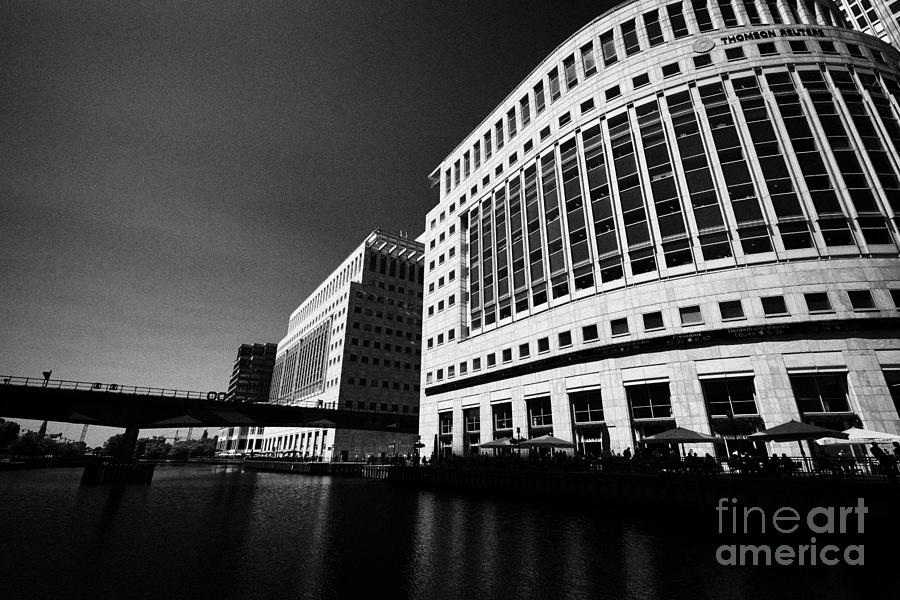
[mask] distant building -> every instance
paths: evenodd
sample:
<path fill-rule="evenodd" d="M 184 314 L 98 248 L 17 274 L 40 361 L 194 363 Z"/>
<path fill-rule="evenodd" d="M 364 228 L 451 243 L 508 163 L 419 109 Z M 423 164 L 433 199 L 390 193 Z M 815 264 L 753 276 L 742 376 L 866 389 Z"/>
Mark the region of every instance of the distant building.
<path fill-rule="evenodd" d="M 837 0 L 836 4 L 847 21 L 851 26 L 863 32 L 877 37 L 900 48 L 900 0 Z"/>
<path fill-rule="evenodd" d="M 269 402 L 292 405 L 331 406 L 343 409 L 418 415 L 423 283 L 425 275 L 422 244 L 406 237 L 374 230 L 290 316 L 286 337 L 278 344 Z M 416 435 L 325 428 L 300 428 L 270 427 L 260 434 L 249 433 L 254 452 L 331 461 L 365 459 L 368 454 L 376 455 L 411 452 Z"/>
<path fill-rule="evenodd" d="M 268 398 L 277 349 L 277 344 L 273 343 L 263 344 L 242 344 L 238 351 L 228 389 L 227 400 L 237 402 L 265 402 Z"/>
<path fill-rule="evenodd" d="M 268 398 L 277 348 L 276 343 L 242 344 L 238 350 L 229 384 L 226 398 L 230 401 L 243 403 L 248 402 L 265 402 Z M 219 429 L 218 452 L 226 454 L 242 453 L 248 450 L 248 436 L 252 428 L 255 434 L 264 428 L 232 427 Z"/>

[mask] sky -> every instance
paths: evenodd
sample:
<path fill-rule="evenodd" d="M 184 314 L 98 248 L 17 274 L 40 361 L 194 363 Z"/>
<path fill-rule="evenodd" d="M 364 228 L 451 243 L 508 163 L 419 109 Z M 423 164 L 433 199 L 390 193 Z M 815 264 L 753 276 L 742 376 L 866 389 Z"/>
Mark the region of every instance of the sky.
<path fill-rule="evenodd" d="M 594 0 L 521 1 L 373 0 L 166 2 L 1 0 L 0 5 L 0 343 L 0 375 L 37 376 L 52 368 L 52 378 L 205 391 L 226 389 L 238 345 L 250 342 L 277 342 L 285 335 L 289 314 L 375 227 L 418 235 L 439 192 L 429 187 L 427 175 L 555 47 L 614 3 Z M 49 429 L 77 439 L 82 426 L 51 425 Z M 88 442 L 99 443 L 114 431 L 93 427 Z"/>

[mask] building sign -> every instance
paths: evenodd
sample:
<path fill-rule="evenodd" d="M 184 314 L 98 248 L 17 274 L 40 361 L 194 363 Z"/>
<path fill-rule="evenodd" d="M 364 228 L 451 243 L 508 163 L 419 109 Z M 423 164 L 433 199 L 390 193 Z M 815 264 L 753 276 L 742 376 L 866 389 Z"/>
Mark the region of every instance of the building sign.
<path fill-rule="evenodd" d="M 778 29 L 760 30 L 747 32 L 726 36 L 720 38 L 722 45 L 727 45 L 765 39 L 780 37 L 825 37 L 825 33 L 822 29 L 814 28 L 782 28 Z"/>

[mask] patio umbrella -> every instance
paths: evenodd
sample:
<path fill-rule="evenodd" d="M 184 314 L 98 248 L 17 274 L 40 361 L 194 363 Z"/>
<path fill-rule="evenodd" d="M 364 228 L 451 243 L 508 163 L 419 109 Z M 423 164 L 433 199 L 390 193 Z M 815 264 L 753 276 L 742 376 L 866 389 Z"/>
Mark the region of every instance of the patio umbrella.
<path fill-rule="evenodd" d="M 534 448 L 575 448 L 574 444 L 570 442 L 556 438 L 550 435 L 544 435 L 539 437 L 524 441 L 517 445 L 521 448 L 525 448 L 529 449 Z"/>
<path fill-rule="evenodd" d="M 713 443 L 721 440 L 721 436 L 705 434 L 677 426 L 676 428 L 643 438 L 641 442 L 654 443 Z"/>
<path fill-rule="evenodd" d="M 848 436 L 846 439 L 831 437 L 820 438 L 816 442 L 821 445 L 837 445 L 862 444 L 881 443 L 885 444 L 897 441 L 900 442 L 900 435 L 863 429 L 853 427 L 842 432 Z"/>
<path fill-rule="evenodd" d="M 786 423 L 749 435 L 748 439 L 754 440 L 782 442 L 789 441 L 796 441 L 800 444 L 801 454 L 805 457 L 806 455 L 801 442 L 803 441 L 816 440 L 828 437 L 843 439 L 847 439 L 848 434 L 792 420 Z"/>
<path fill-rule="evenodd" d="M 480 445 L 480 448 L 491 448 L 495 449 L 500 448 L 509 448 L 514 446 L 510 438 L 499 438 Z"/>

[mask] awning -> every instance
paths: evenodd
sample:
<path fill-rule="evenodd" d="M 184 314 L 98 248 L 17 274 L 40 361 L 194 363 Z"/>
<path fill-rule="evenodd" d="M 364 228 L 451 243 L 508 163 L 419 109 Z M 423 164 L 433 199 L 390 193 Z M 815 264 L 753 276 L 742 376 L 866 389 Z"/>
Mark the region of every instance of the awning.
<path fill-rule="evenodd" d="M 722 440 L 720 436 L 706 434 L 680 427 L 676 428 L 643 438 L 640 442 L 653 443 L 713 443 Z"/>

